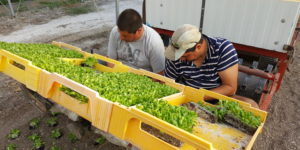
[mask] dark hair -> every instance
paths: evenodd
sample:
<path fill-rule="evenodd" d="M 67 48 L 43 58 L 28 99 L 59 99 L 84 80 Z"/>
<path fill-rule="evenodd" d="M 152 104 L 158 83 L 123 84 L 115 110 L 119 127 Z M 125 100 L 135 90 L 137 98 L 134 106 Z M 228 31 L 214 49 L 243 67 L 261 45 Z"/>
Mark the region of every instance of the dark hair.
<path fill-rule="evenodd" d="M 136 10 L 132 9 L 126 9 L 120 14 L 117 21 L 117 25 L 119 29 L 119 30 L 123 31 L 127 31 L 129 33 L 134 33 L 143 25 L 141 16 L 140 15 Z"/>

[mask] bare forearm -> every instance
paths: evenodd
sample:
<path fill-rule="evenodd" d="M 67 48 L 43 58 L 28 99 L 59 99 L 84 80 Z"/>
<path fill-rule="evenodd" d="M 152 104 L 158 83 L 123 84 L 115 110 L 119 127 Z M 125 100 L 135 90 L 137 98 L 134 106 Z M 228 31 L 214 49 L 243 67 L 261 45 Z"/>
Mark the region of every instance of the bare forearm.
<path fill-rule="evenodd" d="M 114 66 L 114 64 L 107 62 L 107 66 L 111 68 L 115 67 Z"/>
<path fill-rule="evenodd" d="M 229 85 L 222 85 L 218 87 L 210 90 L 211 91 L 218 93 L 223 95 L 230 96 L 234 95 L 236 91 L 236 88 L 233 87 Z M 211 98 L 206 96 L 205 99 L 205 100 L 209 100 L 213 98 Z"/>

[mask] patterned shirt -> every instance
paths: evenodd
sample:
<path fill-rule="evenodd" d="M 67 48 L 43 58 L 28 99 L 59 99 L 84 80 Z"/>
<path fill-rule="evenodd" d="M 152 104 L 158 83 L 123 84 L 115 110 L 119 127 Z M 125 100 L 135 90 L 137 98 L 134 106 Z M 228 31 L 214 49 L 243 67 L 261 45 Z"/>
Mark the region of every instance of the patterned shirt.
<path fill-rule="evenodd" d="M 212 89 L 217 87 L 221 85 L 221 81 L 220 77 L 217 73 L 225 70 L 230 67 L 238 63 L 238 58 L 237 53 L 231 42 L 225 39 L 221 38 L 214 38 L 203 35 L 207 40 L 207 48 L 208 46 L 207 54 L 203 63 L 200 67 L 196 67 L 196 65 L 192 62 L 177 60 L 176 61 L 166 60 L 165 76 L 174 79 L 178 82 L 196 88 Z"/>

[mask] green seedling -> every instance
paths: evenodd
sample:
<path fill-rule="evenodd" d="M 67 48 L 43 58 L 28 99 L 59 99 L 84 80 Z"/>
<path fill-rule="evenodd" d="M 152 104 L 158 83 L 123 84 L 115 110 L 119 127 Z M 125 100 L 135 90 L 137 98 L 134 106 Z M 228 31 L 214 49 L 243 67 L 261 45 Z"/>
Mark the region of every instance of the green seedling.
<path fill-rule="evenodd" d="M 44 149 L 44 145 L 45 146 L 43 141 L 40 139 L 38 139 L 34 141 L 33 145 L 33 149 L 37 150 L 41 150 Z"/>
<path fill-rule="evenodd" d="M 33 142 L 33 149 L 37 150 L 41 150 L 44 149 L 45 145 L 46 144 L 42 141 L 41 136 L 36 133 L 33 134 L 29 136 L 28 137 L 29 140 Z"/>
<path fill-rule="evenodd" d="M 198 104 L 203 107 L 212 112 L 217 116 L 219 120 L 223 120 L 226 113 L 232 115 L 238 119 L 242 122 L 250 126 L 250 127 L 257 128 L 261 123 L 261 121 L 259 117 L 254 115 L 252 112 L 245 111 L 239 104 L 239 103 L 231 101 L 220 100 L 219 103 L 220 104 L 216 106 L 212 106 L 204 105 L 204 103 L 200 102 Z"/>
<path fill-rule="evenodd" d="M 15 139 L 19 137 L 21 133 L 22 132 L 18 129 L 12 129 L 8 135 L 6 136 L 10 139 Z"/>
<path fill-rule="evenodd" d="M 40 123 L 40 119 L 36 118 L 34 119 L 32 119 L 29 124 L 29 129 L 34 129 L 38 128 L 38 127 Z"/>
<path fill-rule="evenodd" d="M 82 95 L 75 91 L 71 90 L 71 89 L 64 86 L 63 86 L 59 89 L 68 95 L 78 100 L 83 104 L 88 102 L 88 98 L 87 97 Z"/>
<path fill-rule="evenodd" d="M 76 135 L 72 133 L 69 133 L 68 135 L 68 139 L 73 143 L 76 143 L 74 142 L 78 141 L 78 139 Z"/>
<path fill-rule="evenodd" d="M 149 102 L 145 102 L 139 105 L 137 105 L 137 108 L 142 110 L 153 115 L 174 125 L 189 132 L 192 132 L 193 128 L 196 124 L 197 114 L 193 111 L 191 111 L 184 107 L 178 106 L 174 106 L 167 103 L 166 101 L 162 100 L 154 100 L 156 101 Z"/>
<path fill-rule="evenodd" d="M 102 136 L 96 139 L 94 144 L 96 145 L 100 145 L 104 143 L 106 141 L 105 137 Z"/>
<path fill-rule="evenodd" d="M 16 149 L 16 145 L 14 144 L 8 144 L 6 148 L 6 150 L 15 150 Z"/>
<path fill-rule="evenodd" d="M 52 73 L 53 72 L 57 73 L 94 90 L 97 92 L 103 97 L 113 102 L 117 102 L 125 106 L 139 106 L 142 110 L 151 114 L 176 126 L 191 132 L 192 128 L 195 124 L 194 120 L 194 116 L 191 112 L 184 109 L 179 106 L 173 106 L 165 104 L 158 104 L 157 100 L 163 97 L 178 93 L 178 90 L 163 84 L 153 82 L 151 78 L 144 76 L 128 72 L 106 72 L 100 73 L 93 69 L 88 67 L 83 67 L 75 65 L 70 62 L 66 62 L 61 58 L 83 58 L 82 54 L 76 51 L 71 50 L 67 50 L 48 44 L 11 43 L 0 42 L 0 48 L 33 62 L 33 65 Z M 66 87 L 62 87 L 60 90 L 80 101 L 83 103 L 87 103 L 88 99 L 84 96 Z M 170 111 L 164 110 L 165 105 Z M 93 60 L 92 62 L 97 62 Z"/>
<path fill-rule="evenodd" d="M 51 131 L 50 137 L 56 139 L 60 138 L 62 135 L 62 131 L 61 133 L 60 129 L 55 129 Z"/>
<path fill-rule="evenodd" d="M 44 143 L 41 139 L 41 135 L 40 137 L 37 133 L 35 133 L 33 134 L 29 136 L 28 135 L 28 139 L 32 141 L 33 143 L 33 149 L 37 150 L 41 150 L 44 149 Z"/>
<path fill-rule="evenodd" d="M 51 146 L 50 150 L 60 150 L 60 148 L 58 146 L 54 145 L 52 146 Z"/>
<path fill-rule="evenodd" d="M 52 127 L 56 126 L 58 123 L 58 119 L 55 117 L 50 117 L 49 120 L 48 118 L 46 122 L 47 126 Z"/>
<path fill-rule="evenodd" d="M 92 57 L 87 57 L 82 63 L 81 65 L 84 66 L 94 68 L 92 67 L 96 67 L 95 66 L 98 62 L 98 60 L 96 58 Z"/>
<path fill-rule="evenodd" d="M 51 112 L 51 116 L 53 116 L 54 117 L 59 115 L 61 113 L 59 112 Z"/>
<path fill-rule="evenodd" d="M 32 141 L 33 143 L 36 139 L 37 140 L 42 138 L 36 133 L 33 134 L 29 136 L 28 135 L 28 139 Z"/>

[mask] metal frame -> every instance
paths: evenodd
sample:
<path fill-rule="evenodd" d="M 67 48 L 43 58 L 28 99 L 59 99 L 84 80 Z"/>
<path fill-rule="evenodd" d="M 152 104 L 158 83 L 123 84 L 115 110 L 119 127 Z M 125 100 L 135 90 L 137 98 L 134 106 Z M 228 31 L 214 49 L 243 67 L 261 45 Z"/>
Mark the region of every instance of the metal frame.
<path fill-rule="evenodd" d="M 239 71 L 249 74 L 261 77 L 267 79 L 268 81 L 261 96 L 259 103 L 259 108 L 263 110 L 267 110 L 271 101 L 271 100 L 274 95 L 279 89 L 284 76 L 286 69 L 287 71 L 289 61 L 289 57 L 287 53 L 283 53 L 274 51 L 267 50 L 265 49 L 248 46 L 243 45 L 239 44 L 233 43 L 235 48 L 239 51 L 242 51 L 249 52 L 257 54 L 261 56 L 266 56 L 274 58 L 277 58 L 278 60 L 277 66 L 278 70 L 277 72 L 273 74 L 271 73 L 267 73 L 257 69 L 246 68 L 246 69 L 239 67 Z"/>
<path fill-rule="evenodd" d="M 115 0 L 115 4 L 116 18 L 116 22 L 118 20 L 119 12 L 119 0 Z"/>

